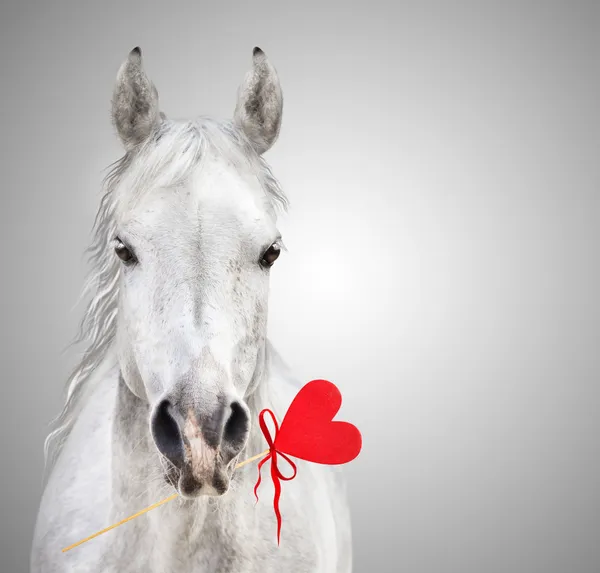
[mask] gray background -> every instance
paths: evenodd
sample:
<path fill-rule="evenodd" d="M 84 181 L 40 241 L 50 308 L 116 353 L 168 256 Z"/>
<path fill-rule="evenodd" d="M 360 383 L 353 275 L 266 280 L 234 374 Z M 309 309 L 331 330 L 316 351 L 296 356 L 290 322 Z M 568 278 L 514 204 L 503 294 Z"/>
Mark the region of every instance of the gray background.
<path fill-rule="evenodd" d="M 0 15 L 1 173 L 0 233 L 2 246 L 0 572 L 26 572 L 32 531 L 41 488 L 42 446 L 48 424 L 60 407 L 64 382 L 78 352 L 61 353 L 74 335 L 82 308 L 73 309 L 87 268 L 82 257 L 98 202 L 103 169 L 122 153 L 109 123 L 109 102 L 117 68 L 131 48 L 139 44 L 167 115 L 185 117 L 199 114 L 232 115 L 237 86 L 250 65 L 252 46 L 262 46 L 280 73 L 286 101 L 281 139 L 267 156 L 293 203 L 281 226 L 289 251 L 273 270 L 270 336 L 301 380 L 326 377 L 340 385 L 346 398 L 342 413 L 364 431 L 364 453 L 348 467 L 355 536 L 356 571 L 430 573 L 597 573 L 600 569 L 600 393 L 599 315 L 600 129 L 600 11 L 598 2 L 335 2 L 87 2 L 11 1 L 2 3 Z"/>

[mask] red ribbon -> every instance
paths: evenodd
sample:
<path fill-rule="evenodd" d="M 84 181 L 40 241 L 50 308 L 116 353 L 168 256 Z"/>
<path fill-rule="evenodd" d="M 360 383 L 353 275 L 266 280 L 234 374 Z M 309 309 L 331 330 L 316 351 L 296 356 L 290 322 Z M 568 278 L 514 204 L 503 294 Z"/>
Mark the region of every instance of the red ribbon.
<path fill-rule="evenodd" d="M 269 453 L 258 463 L 258 479 L 254 489 L 255 496 L 258 504 L 258 496 L 257 491 L 261 481 L 261 468 L 270 458 L 271 462 L 271 474 L 275 490 L 274 499 L 274 509 L 277 520 L 277 541 L 279 546 L 280 541 L 281 523 L 281 516 L 279 508 L 279 502 L 281 494 L 281 485 L 280 480 L 289 481 L 295 478 L 297 473 L 297 468 L 293 461 L 284 453 L 276 449 L 277 436 L 279 432 L 279 426 L 273 412 L 268 409 L 263 409 L 259 415 L 259 421 L 261 429 L 269 446 Z M 293 470 L 293 475 L 289 476 L 284 476 L 279 469 L 277 463 L 278 455 L 286 460 Z M 267 426 L 264 418 L 265 414 L 269 414 L 275 427 L 274 437 L 272 437 Z"/>

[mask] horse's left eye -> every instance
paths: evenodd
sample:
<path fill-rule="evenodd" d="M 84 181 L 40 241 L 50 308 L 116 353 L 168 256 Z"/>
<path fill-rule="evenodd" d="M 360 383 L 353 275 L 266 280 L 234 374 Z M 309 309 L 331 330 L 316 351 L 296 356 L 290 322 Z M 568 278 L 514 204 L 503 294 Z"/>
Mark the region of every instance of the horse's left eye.
<path fill-rule="evenodd" d="M 262 265 L 266 267 L 272 266 L 279 256 L 281 250 L 278 244 L 273 244 L 267 250 L 264 254 L 261 260 Z"/>

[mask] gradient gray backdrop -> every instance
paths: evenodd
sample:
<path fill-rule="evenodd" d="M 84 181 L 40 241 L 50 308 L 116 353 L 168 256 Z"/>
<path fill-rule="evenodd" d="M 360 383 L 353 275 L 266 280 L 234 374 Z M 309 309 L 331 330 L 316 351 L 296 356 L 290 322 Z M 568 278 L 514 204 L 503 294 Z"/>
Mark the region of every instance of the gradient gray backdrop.
<path fill-rule="evenodd" d="M 347 468 L 353 513 L 357 572 L 464 573 L 598 573 L 600 569 L 600 321 L 598 255 L 600 211 L 600 11 L 598 2 L 316 2 L 214 2 L 16 1 L 2 2 L 0 17 L 1 242 L 2 246 L 0 572 L 25 573 L 41 486 L 42 446 L 48 424 L 61 406 L 63 383 L 78 353 L 60 354 L 75 333 L 82 308 L 73 311 L 87 267 L 82 257 L 98 203 L 103 169 L 122 153 L 110 126 L 109 103 L 116 71 L 129 50 L 139 44 L 167 115 L 185 117 L 203 113 L 231 117 L 237 86 L 250 65 L 253 45 L 263 47 L 278 69 L 286 98 L 281 139 L 267 156 L 293 202 L 281 225 L 289 251 L 273 269 L 270 336 L 302 381 L 324 376 L 340 385 L 345 397 L 344 414 L 364 431 L 364 453 Z"/>

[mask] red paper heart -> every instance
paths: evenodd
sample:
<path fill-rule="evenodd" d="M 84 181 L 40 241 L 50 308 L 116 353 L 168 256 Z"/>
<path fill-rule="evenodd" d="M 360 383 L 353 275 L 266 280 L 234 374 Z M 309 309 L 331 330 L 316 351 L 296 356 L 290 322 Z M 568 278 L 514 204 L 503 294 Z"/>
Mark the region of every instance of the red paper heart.
<path fill-rule="evenodd" d="M 362 438 L 358 429 L 350 423 L 341 421 L 332 421 L 339 410 L 342 402 L 341 393 L 334 384 L 325 380 L 313 380 L 305 385 L 294 398 L 281 424 L 275 443 L 276 450 L 297 458 L 316 463 L 332 465 L 343 464 L 351 461 L 357 457 L 362 447 Z"/>

